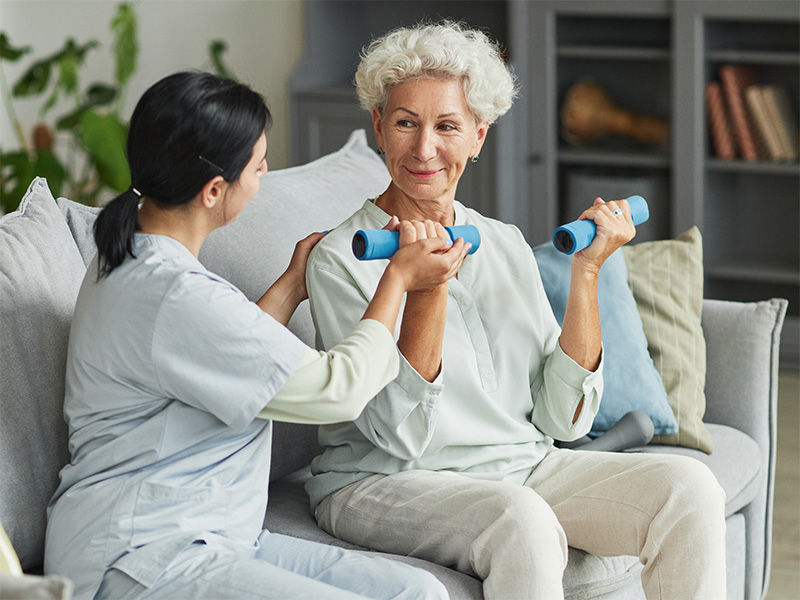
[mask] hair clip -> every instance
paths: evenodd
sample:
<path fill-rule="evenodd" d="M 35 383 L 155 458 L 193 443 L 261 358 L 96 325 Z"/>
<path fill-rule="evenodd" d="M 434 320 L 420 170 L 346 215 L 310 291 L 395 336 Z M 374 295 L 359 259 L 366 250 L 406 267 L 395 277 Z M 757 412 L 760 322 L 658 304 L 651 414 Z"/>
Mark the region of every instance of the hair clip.
<path fill-rule="evenodd" d="M 219 171 L 224 173 L 224 170 L 216 164 L 201 155 L 198 155 L 198 158 L 202 161 L 213 167 Z"/>

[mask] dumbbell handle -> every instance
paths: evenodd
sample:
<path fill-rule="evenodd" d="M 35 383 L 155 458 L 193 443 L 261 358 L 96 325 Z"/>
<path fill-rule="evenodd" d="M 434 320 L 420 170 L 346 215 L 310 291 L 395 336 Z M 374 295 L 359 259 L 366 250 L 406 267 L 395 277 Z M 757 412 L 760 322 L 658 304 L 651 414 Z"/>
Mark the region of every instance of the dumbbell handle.
<path fill-rule="evenodd" d="M 354 235 L 352 242 L 352 248 L 355 256 L 360 260 L 367 260 L 389 258 L 399 249 L 399 232 L 381 229 L 376 230 L 358 230 Z M 466 242 L 470 242 L 472 246 L 468 252 L 470 254 L 474 253 L 480 245 L 480 235 L 475 225 L 462 225 L 458 226 L 447 226 L 445 229 L 453 241 L 460 237 Z"/>
<path fill-rule="evenodd" d="M 593 221 L 586 219 L 571 222 L 556 229 L 553 235 L 553 243 L 556 249 L 566 254 L 571 255 L 589 246 L 596 235 L 596 226 Z M 649 219 L 649 208 L 643 196 L 635 195 L 626 199 L 630 208 L 633 223 L 636 227 Z"/>

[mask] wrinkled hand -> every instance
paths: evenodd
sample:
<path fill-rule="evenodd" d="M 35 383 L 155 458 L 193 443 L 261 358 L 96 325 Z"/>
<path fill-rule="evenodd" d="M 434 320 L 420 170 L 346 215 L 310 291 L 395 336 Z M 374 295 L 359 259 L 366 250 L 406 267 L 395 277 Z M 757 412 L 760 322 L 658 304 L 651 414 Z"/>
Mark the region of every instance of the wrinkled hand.
<path fill-rule="evenodd" d="M 613 252 L 634 238 L 636 232 L 633 224 L 629 205 L 626 200 L 620 200 L 605 202 L 599 197 L 594 200 L 592 207 L 583 212 L 578 219 L 590 219 L 596 224 L 596 234 L 591 244 L 587 247 L 573 256 L 573 263 L 595 272 L 599 272 L 601 266 Z"/>
<path fill-rule="evenodd" d="M 403 274 L 407 291 L 425 291 L 435 289 L 457 274 L 471 245 L 460 238 L 453 244 L 448 233 L 440 223 L 428 220 L 422 221 L 400 221 L 393 217 L 385 229 L 399 232 L 399 249 L 391 259 L 390 266 L 398 270 Z"/>

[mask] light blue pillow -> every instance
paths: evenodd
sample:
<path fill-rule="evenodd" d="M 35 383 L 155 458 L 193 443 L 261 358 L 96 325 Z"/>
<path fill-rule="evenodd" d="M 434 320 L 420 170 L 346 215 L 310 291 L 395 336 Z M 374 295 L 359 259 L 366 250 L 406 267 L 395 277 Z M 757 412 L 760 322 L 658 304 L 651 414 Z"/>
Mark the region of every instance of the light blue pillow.
<path fill-rule="evenodd" d="M 635 300 L 627 282 L 627 268 L 622 252 L 616 251 L 604 264 L 599 275 L 598 299 L 604 351 L 604 390 L 600 408 L 592 427 L 591 435 L 599 435 L 612 426 L 630 410 L 641 410 L 651 417 L 656 434 L 673 434 L 677 432 L 677 425 L 662 381 L 648 352 L 647 342 Z M 549 303 L 560 325 L 563 321 L 569 291 L 571 257 L 557 251 L 549 242 L 533 248 Z"/>

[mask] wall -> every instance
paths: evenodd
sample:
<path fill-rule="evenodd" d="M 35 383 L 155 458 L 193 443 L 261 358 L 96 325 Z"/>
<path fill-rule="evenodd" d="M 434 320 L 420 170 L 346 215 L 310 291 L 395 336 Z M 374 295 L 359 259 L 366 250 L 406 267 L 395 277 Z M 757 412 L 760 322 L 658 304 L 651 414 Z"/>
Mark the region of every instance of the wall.
<path fill-rule="evenodd" d="M 303 51 L 303 4 L 298 0 L 139 0 L 132 3 L 138 19 L 139 56 L 137 69 L 128 87 L 123 117 L 128 120 L 140 95 L 160 77 L 182 69 L 211 69 L 207 45 L 211 39 L 223 39 L 229 46 L 224 58 L 229 69 L 243 82 L 265 96 L 275 120 L 270 134 L 269 163 L 271 170 L 289 165 L 288 130 L 289 118 L 288 79 Z M 34 60 L 46 56 L 60 48 L 68 37 L 73 37 L 79 45 L 93 38 L 100 42 L 100 47 L 89 52 L 80 83 L 83 88 L 95 81 L 113 82 L 110 22 L 118 4 L 115 0 L 0 0 L 0 30 L 5 31 L 14 46 L 32 45 L 33 51 L 16 63 L 1 63 L 10 86 Z M 14 100 L 14 106 L 21 121 L 29 129 L 38 119 L 38 110 L 44 99 L 31 100 Z M 17 147 L 16 137 L 4 108 L 0 114 L 0 147 L 6 150 Z M 71 108 L 64 104 L 53 109 L 46 118 L 52 121 Z M 62 154 L 64 139 L 59 139 Z"/>

